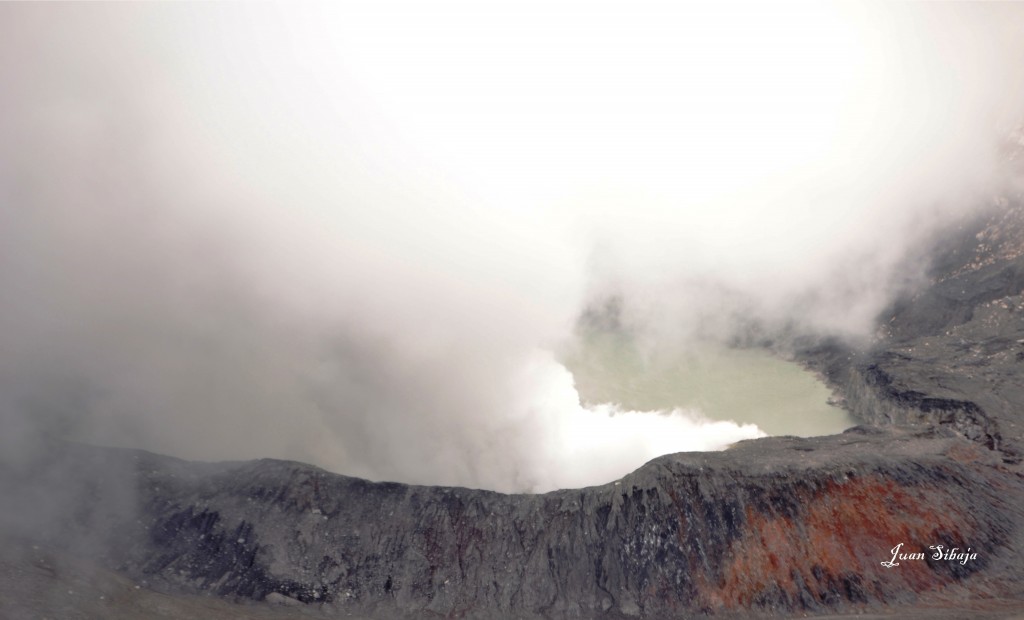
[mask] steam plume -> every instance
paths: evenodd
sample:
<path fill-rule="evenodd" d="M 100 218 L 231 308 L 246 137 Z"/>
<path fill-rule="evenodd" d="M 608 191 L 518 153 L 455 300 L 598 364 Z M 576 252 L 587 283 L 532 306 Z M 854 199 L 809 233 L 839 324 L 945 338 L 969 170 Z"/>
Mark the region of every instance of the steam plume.
<path fill-rule="evenodd" d="M 994 142 L 1017 123 L 1022 101 L 1022 8 L 1016 5 L 728 4 L 703 5 L 528 3 L 384 3 L 332 5 L 0 5 L 0 397 L 3 455 L 14 458 L 37 433 L 142 447 L 198 459 L 286 457 L 370 478 L 531 490 L 602 482 L 667 450 L 715 448 L 758 433 L 754 428 L 702 421 L 694 411 L 648 415 L 583 408 L 555 354 L 584 308 L 612 295 L 623 299 L 624 321 L 656 346 L 684 347 L 694 338 L 729 340 L 742 317 L 852 338 L 867 337 L 877 313 L 916 272 L 902 267 L 908 248 L 999 187 Z M 652 435 L 680 440 L 653 446 Z"/>

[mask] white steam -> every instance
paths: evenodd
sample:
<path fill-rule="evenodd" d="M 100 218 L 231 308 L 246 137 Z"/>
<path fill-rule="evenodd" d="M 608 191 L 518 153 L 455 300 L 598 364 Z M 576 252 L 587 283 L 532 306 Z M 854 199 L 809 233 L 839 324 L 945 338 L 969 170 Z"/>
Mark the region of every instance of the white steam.
<path fill-rule="evenodd" d="M 533 490 L 608 481 L 663 451 L 716 448 L 758 432 L 680 412 L 655 414 L 581 408 L 569 375 L 553 358 L 587 303 L 618 294 L 629 328 L 661 346 L 682 347 L 693 337 L 727 339 L 743 318 L 854 337 L 864 335 L 896 286 L 916 274 L 898 267 L 908 247 L 996 185 L 995 138 L 1018 122 L 1023 98 L 1021 8 L 1013 5 L 751 4 L 377 2 L 329 4 L 1 5 L 0 26 L 0 413 L 6 454 L 38 431 L 210 459 L 270 456 L 308 460 L 336 471 L 379 479 Z"/>
<path fill-rule="evenodd" d="M 669 411 L 625 411 L 614 404 L 583 406 L 573 383 L 572 374 L 548 354 L 538 353 L 529 361 L 521 378 L 523 396 L 517 409 L 524 417 L 513 422 L 546 430 L 534 448 L 535 456 L 522 464 L 533 468 L 519 472 L 520 482 L 535 491 L 600 484 L 613 480 L 658 456 L 677 452 L 719 450 L 737 441 L 766 436 L 755 425 L 709 420 L 698 411 L 677 409 Z"/>

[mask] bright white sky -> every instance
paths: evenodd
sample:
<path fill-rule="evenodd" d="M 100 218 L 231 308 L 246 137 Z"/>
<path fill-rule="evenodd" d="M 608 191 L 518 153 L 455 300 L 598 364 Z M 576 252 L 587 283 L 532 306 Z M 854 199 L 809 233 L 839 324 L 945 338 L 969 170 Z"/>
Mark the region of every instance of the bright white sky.
<path fill-rule="evenodd" d="M 568 269 L 597 243 L 608 243 L 627 273 L 662 273 L 666 264 L 687 262 L 701 270 L 729 270 L 736 278 L 758 280 L 785 269 L 796 283 L 826 277 L 806 250 L 830 263 L 862 239 L 883 215 L 895 230 L 906 225 L 894 207 L 919 199 L 921 185 L 940 185 L 954 172 L 966 187 L 987 168 L 976 161 L 998 126 L 1017 119 L 1013 95 L 999 101 L 1005 52 L 999 45 L 1013 21 L 999 24 L 965 5 L 940 6 L 860 3 L 360 2 L 328 4 L 227 6 L 221 19 L 187 24 L 196 34 L 188 49 L 173 49 L 192 106 L 224 161 L 233 163 L 244 186 L 262 185 L 261 194 L 312 209 L 318 221 L 340 221 L 352 244 L 387 245 L 416 263 L 435 262 L 441 270 L 494 259 L 507 244 L 515 262 L 526 260 L 515 247 L 543 247 L 544 261 Z M 455 225 L 465 230 L 457 245 L 449 240 Z M 830 248 L 816 247 L 828 235 Z"/>
<path fill-rule="evenodd" d="M 720 192 L 742 171 L 741 178 L 765 179 L 829 152 L 840 134 L 870 117 L 881 90 L 902 77 L 886 64 L 886 49 L 865 49 L 866 37 L 884 36 L 885 24 L 869 23 L 864 6 L 823 3 L 790 4 L 596 3 L 403 3 L 383 2 L 249 8 L 255 15 L 246 28 L 216 29 L 207 43 L 226 53 L 259 51 L 257 62 L 247 56 L 234 61 L 270 73 L 265 85 L 274 89 L 281 105 L 255 110 L 274 126 L 285 116 L 302 113 L 321 138 L 349 131 L 413 164 L 437 166 L 461 186 L 475 187 L 488 196 L 580 191 L 614 175 L 614 184 L 686 187 L 687 193 Z M 518 176 L 526 187 L 509 186 Z"/>

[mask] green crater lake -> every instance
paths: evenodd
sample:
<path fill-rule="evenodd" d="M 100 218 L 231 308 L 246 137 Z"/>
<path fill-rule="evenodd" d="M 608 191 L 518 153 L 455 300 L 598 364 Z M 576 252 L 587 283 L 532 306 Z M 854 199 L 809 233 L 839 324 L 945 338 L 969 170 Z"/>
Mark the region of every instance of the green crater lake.
<path fill-rule="evenodd" d="M 598 332 L 582 335 L 562 356 L 562 362 L 572 373 L 583 405 L 616 403 L 621 409 L 643 411 L 679 409 L 697 410 L 711 420 L 730 420 L 741 424 L 753 423 L 769 435 L 817 436 L 839 433 L 857 423 L 846 411 L 829 403 L 830 391 L 814 374 L 796 363 L 784 360 L 763 349 L 739 349 L 710 344 L 693 345 L 683 352 L 641 352 L 628 335 L 618 332 Z"/>

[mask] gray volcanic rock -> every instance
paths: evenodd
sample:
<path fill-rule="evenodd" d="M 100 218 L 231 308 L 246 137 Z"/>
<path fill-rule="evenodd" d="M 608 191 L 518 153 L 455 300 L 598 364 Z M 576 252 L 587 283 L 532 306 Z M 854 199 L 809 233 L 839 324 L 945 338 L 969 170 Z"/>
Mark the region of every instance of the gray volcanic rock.
<path fill-rule="evenodd" d="M 366 482 L 293 462 L 193 463 L 143 452 L 54 444 L 37 460 L 0 472 L 0 489 L 9 501 L 27 508 L 6 525 L 21 535 L 89 553 L 97 562 L 156 589 L 296 605 L 332 616 L 490 618 L 674 618 L 709 614 L 722 615 L 885 612 L 927 606 L 937 609 L 1024 609 L 1024 568 L 1017 557 L 1024 534 L 1024 481 L 1020 471 L 1024 393 L 1024 261 L 1018 247 L 1024 242 L 1022 210 L 1006 208 L 961 230 L 934 263 L 932 286 L 897 304 L 883 319 L 881 337 L 867 350 L 854 350 L 834 342 L 805 347 L 798 356 L 825 376 L 854 414 L 867 424 L 833 437 L 771 438 L 743 442 L 724 452 L 667 455 L 608 485 L 536 495 L 508 495 L 478 490 Z M 50 523 L 34 523 L 32 505 L 61 498 Z M 931 546 L 976 555 L 934 560 Z M 904 553 L 924 553 L 885 567 L 899 544 Z"/>
<path fill-rule="evenodd" d="M 1024 262 L 1024 206 L 1000 209 L 960 232 L 950 242 L 948 251 L 936 255 L 932 286 L 896 304 L 881 320 L 882 339 L 866 352 L 854 352 L 833 344 L 803 351 L 811 366 L 821 371 L 842 396 L 848 409 L 862 421 L 882 425 L 939 426 L 952 428 L 965 437 L 999 452 L 1006 463 L 1015 464 L 1021 461 L 1021 406 L 1024 402 Z"/>
<path fill-rule="evenodd" d="M 620 480 L 603 486 L 537 495 L 507 495 L 477 490 L 374 483 L 336 475 L 303 464 L 268 460 L 220 465 L 197 464 L 141 452 L 76 447 L 64 453 L 80 477 L 116 470 L 136 472 L 139 513 L 133 523 L 118 523 L 118 543 L 104 559 L 135 579 L 163 589 L 327 604 L 328 611 L 376 616 L 509 617 L 677 617 L 681 614 L 744 611 L 784 612 L 866 608 L 963 597 L 980 590 L 1005 597 L 1013 594 L 1018 526 L 1024 516 L 1024 481 L 1006 471 L 996 454 L 945 429 L 915 433 L 859 427 L 841 435 L 817 439 L 779 438 L 743 442 L 727 452 L 663 456 Z M 892 568 L 880 566 L 898 542 L 917 550 L 938 544 L 979 552 L 971 562 L 923 561 Z"/>
<path fill-rule="evenodd" d="M 949 434 L 896 435 L 853 432 L 821 441 L 783 439 L 746 443 L 727 453 L 673 455 L 658 459 L 618 482 L 598 487 L 533 496 L 515 496 L 466 489 L 377 484 L 336 476 L 303 465 L 270 461 L 246 464 L 214 476 L 170 476 L 151 458 L 140 456 L 140 468 L 154 472 L 144 476 L 142 494 L 149 534 L 120 567 L 130 574 L 155 576 L 174 584 L 259 599 L 275 591 L 304 602 L 331 601 L 338 609 L 381 614 L 432 612 L 444 617 L 593 617 L 597 615 L 667 617 L 683 612 L 749 609 L 816 610 L 868 603 L 904 603 L 939 586 L 955 585 L 980 570 L 997 575 L 1014 562 L 1015 525 L 1024 518 L 1024 485 L 1018 477 L 1007 477 L 989 451 Z M 929 562 L 897 571 L 880 566 L 898 542 L 920 550 L 934 544 L 982 550 L 977 562 Z"/>

